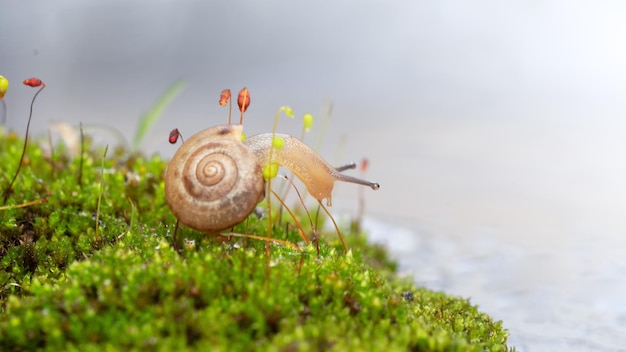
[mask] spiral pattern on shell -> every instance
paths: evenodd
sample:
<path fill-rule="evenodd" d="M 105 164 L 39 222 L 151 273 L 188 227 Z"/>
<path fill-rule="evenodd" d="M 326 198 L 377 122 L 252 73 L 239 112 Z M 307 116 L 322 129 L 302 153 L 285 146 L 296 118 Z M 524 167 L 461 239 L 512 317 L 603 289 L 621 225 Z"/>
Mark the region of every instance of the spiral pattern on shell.
<path fill-rule="evenodd" d="M 255 156 L 241 141 L 242 129 L 241 125 L 223 125 L 203 130 L 185 141 L 175 154 L 167 169 L 165 177 L 165 194 L 169 207 L 182 224 L 201 231 L 216 232 L 229 228 L 243 221 L 254 209 L 264 195 L 264 183 L 261 167 Z"/>

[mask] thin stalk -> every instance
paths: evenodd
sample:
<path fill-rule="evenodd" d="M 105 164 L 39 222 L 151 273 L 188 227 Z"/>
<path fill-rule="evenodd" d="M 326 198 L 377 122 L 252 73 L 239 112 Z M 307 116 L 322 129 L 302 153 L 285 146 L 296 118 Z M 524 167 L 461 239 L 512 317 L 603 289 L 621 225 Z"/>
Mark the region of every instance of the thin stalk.
<path fill-rule="evenodd" d="M 17 205 L 3 206 L 0 207 L 0 210 L 6 210 L 11 209 L 22 208 L 37 204 L 43 203 L 47 201 L 45 198 L 41 198 L 43 199 L 40 199 Z"/>
<path fill-rule="evenodd" d="M 177 234 L 179 227 L 179 222 L 180 222 L 177 218 L 173 235 L 173 241 L 174 249 L 179 255 L 181 254 L 181 250 L 179 246 L 178 248 Z"/>
<path fill-rule="evenodd" d="M 6 123 L 7 119 L 7 111 L 8 111 L 6 102 L 4 99 L 0 99 L 0 100 L 2 104 L 2 118 L 0 122 L 0 124 L 4 125 Z"/>
<path fill-rule="evenodd" d="M 323 210 L 324 210 L 331 220 L 337 232 L 339 238 L 341 242 L 343 248 L 345 253 L 347 253 L 347 247 L 345 243 L 341 234 L 341 232 L 335 220 L 330 213 L 327 208 L 323 205 L 321 201 L 320 200 L 319 204 Z"/>
<path fill-rule="evenodd" d="M 35 94 L 31 102 L 30 109 L 29 118 L 27 124 L 26 132 L 25 137 L 24 144 L 18 167 L 14 176 L 7 189 L 5 190 L 3 198 L 3 204 L 6 204 L 9 196 L 12 190 L 13 185 L 15 181 L 18 176 L 22 166 L 27 147 L 29 133 L 29 129 L 32 117 L 33 109 L 34 104 L 35 100 L 41 91 L 45 88 L 45 84 L 42 83 L 41 87 L 39 89 Z"/>
<path fill-rule="evenodd" d="M 282 205 L 289 213 L 296 223 L 297 228 L 298 227 L 301 238 L 308 244 L 309 241 L 305 234 L 305 232 L 301 224 L 289 207 L 285 204 L 284 200 L 280 198 L 280 197 L 275 191 L 271 190 L 272 194 L 277 198 Z"/>
<path fill-rule="evenodd" d="M 230 232 L 228 233 L 220 234 L 220 236 L 228 237 L 233 236 L 233 237 L 250 238 L 258 240 L 266 241 L 268 244 L 272 242 L 274 242 L 279 243 L 294 249 L 301 252 L 301 248 L 295 244 L 292 243 L 287 241 L 278 239 L 276 238 L 272 238 L 254 235 Z"/>
<path fill-rule="evenodd" d="M 319 238 L 317 232 L 316 226 L 314 226 L 312 218 L 308 209 L 300 193 L 295 184 L 289 177 L 285 176 L 283 176 L 291 185 L 295 191 L 300 202 L 302 206 L 306 213 L 310 223 L 311 229 L 313 231 L 314 241 L 316 245 L 316 249 L 318 256 L 319 254 Z"/>
<path fill-rule="evenodd" d="M 230 126 L 231 122 L 232 108 L 232 96 L 229 100 L 229 112 L 228 123 Z"/>
<path fill-rule="evenodd" d="M 80 122 L 80 152 L 79 167 L 77 179 L 77 183 L 82 190 L 82 177 L 83 173 L 84 157 L 84 133 L 83 129 L 82 122 Z"/>
<path fill-rule="evenodd" d="M 97 241 L 99 241 L 103 238 L 99 235 L 99 220 L 101 203 L 103 190 L 104 188 L 104 165 L 106 157 L 108 150 L 108 143 L 105 147 L 105 149 L 101 165 L 101 175 L 100 186 L 98 196 L 96 215 L 96 219 L 95 236 Z"/>
<path fill-rule="evenodd" d="M 272 190 L 271 186 L 273 163 L 273 155 L 275 147 L 274 144 L 274 139 L 276 135 L 277 126 L 281 111 L 285 110 L 285 106 L 278 109 L 276 114 L 272 132 L 272 145 L 269 152 L 268 160 L 268 164 L 267 166 L 269 169 L 267 180 L 268 194 L 267 200 L 268 218 L 268 236 L 271 237 L 272 233 L 272 229 L 271 204 L 271 198 L 268 192 Z M 266 245 L 266 256 L 270 257 L 269 256 L 269 247 L 270 246 Z"/>
<path fill-rule="evenodd" d="M 54 148 L 51 131 L 52 130 L 48 129 L 48 140 L 50 151 L 50 160 L 51 170 L 50 177 L 51 175 L 51 180 L 54 180 L 54 173 L 56 168 L 55 165 L 54 155 L 55 156 Z"/>

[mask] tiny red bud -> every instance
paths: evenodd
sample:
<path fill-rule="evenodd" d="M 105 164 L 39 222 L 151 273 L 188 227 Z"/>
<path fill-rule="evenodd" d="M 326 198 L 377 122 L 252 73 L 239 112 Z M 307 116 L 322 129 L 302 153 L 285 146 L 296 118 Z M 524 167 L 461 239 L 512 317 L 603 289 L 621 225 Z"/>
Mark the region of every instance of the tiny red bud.
<path fill-rule="evenodd" d="M 241 112 L 245 112 L 250 104 L 250 95 L 248 90 L 245 86 L 239 93 L 238 98 L 238 105 Z"/>
<path fill-rule="evenodd" d="M 180 134 L 179 130 L 176 128 L 170 132 L 169 139 L 169 143 L 171 144 L 175 144 L 177 141 Z"/>
<path fill-rule="evenodd" d="M 231 97 L 231 93 L 230 89 L 223 89 L 220 95 L 219 105 L 221 106 L 225 106 L 228 102 Z"/>
<path fill-rule="evenodd" d="M 40 79 L 33 77 L 31 78 L 29 78 L 23 81 L 23 84 L 32 87 L 36 87 L 45 86 L 45 84 Z"/>
<path fill-rule="evenodd" d="M 362 159 L 360 167 L 361 172 L 365 172 L 367 170 L 369 162 L 367 158 L 363 158 L 365 159 Z"/>

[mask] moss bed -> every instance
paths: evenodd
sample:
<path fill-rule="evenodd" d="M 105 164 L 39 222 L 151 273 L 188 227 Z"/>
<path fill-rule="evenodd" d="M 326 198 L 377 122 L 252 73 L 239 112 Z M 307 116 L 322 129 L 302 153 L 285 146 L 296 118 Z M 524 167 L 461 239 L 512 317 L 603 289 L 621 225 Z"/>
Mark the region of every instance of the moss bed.
<path fill-rule="evenodd" d="M 320 242 L 320 256 L 312 245 L 301 245 L 302 251 L 274 243 L 270 245 L 270 256 L 266 254 L 266 242 L 252 239 L 211 237 L 186 228 L 181 232 L 182 255 L 174 251 L 172 236 L 175 220 L 165 202 L 162 176 L 167 164 L 157 156 L 129 155 L 122 150 L 110 150 L 104 159 L 104 148 L 86 143 L 83 157 L 69 158 L 64 147 L 58 144 L 50 154 L 47 142 L 31 142 L 20 174 L 6 205 L 11 206 L 39 199 L 47 201 L 20 208 L 3 208 L 0 212 L 0 351 L 37 350 L 188 350 L 233 351 L 256 350 L 279 351 L 507 351 L 507 332 L 502 325 L 464 299 L 414 286 L 410 281 L 396 277 L 394 263 L 388 259 L 383 249 L 367 244 L 363 234 L 344 232 L 349 251 L 345 254 L 335 234 L 325 235 Z M 11 133 L 0 131 L 1 190 L 5 190 L 17 167 L 24 140 Z M 267 221 L 252 216 L 235 231 L 266 236 Z M 274 237 L 297 243 L 301 240 L 287 219 L 272 232 Z"/>

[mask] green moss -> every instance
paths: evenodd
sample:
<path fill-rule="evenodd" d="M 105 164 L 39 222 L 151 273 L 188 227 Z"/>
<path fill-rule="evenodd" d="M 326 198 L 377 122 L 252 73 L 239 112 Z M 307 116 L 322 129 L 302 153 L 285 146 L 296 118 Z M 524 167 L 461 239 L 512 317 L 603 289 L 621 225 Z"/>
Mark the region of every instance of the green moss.
<path fill-rule="evenodd" d="M 266 242 L 242 238 L 231 239 L 215 238 L 187 229 L 181 235 L 185 238 L 182 256 L 172 248 L 173 217 L 165 203 L 162 176 L 167 163 L 157 158 L 116 152 L 104 162 L 105 171 L 99 170 L 104 149 L 87 146 L 81 170 L 80 158 L 66 158 L 60 145 L 52 156 L 43 154 L 42 146 L 32 143 L 28 149 L 28 157 L 9 200 L 9 205 L 46 197 L 47 202 L 22 208 L 0 210 L 0 350 L 105 350 L 136 349 L 159 350 L 221 350 L 316 351 L 321 350 L 506 351 L 507 330 L 465 300 L 417 287 L 394 276 L 395 265 L 380 248 L 367 245 L 363 235 L 345 234 L 351 252 L 344 254 L 338 241 L 332 235 L 321 240 L 319 257 L 313 245 L 303 245 L 301 252 L 273 243 L 268 257 L 265 252 Z M 1 185 L 6 186 L 19 158 L 22 141 L 13 135 L 0 132 L 0 162 L 3 166 Z M 267 224 L 252 216 L 235 231 L 265 236 Z M 296 243 L 300 239 L 293 226 L 276 226 L 273 236 Z M 95 234 L 97 201 L 102 181 L 103 189 L 98 239 Z"/>

